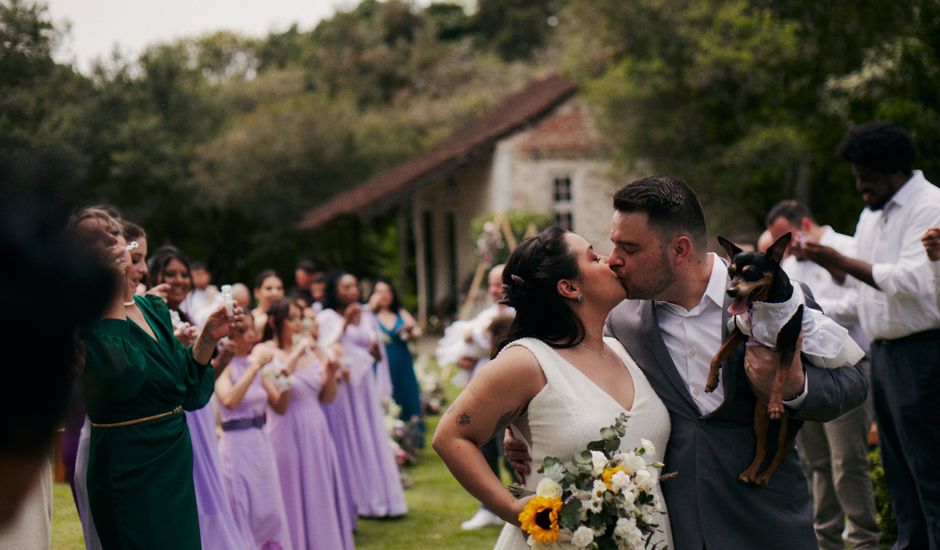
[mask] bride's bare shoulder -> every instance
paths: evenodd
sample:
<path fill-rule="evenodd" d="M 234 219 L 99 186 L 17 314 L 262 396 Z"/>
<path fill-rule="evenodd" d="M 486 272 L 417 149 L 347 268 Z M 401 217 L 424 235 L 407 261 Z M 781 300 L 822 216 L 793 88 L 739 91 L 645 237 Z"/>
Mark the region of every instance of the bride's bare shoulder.
<path fill-rule="evenodd" d="M 477 376 L 507 380 L 520 381 L 524 380 L 544 382 L 545 379 L 538 360 L 531 350 L 522 345 L 512 345 L 503 349 L 498 356 L 483 366 Z"/>

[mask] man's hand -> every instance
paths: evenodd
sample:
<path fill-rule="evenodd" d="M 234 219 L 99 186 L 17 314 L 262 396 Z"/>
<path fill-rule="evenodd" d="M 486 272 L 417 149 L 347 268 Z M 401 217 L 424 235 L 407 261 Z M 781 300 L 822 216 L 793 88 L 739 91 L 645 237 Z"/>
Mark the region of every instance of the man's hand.
<path fill-rule="evenodd" d="M 929 259 L 934 262 L 940 261 L 940 227 L 934 227 L 927 230 L 921 238 Z"/>
<path fill-rule="evenodd" d="M 744 362 L 747 377 L 758 399 L 765 404 L 769 403 L 769 397 L 780 361 L 780 352 L 761 346 L 747 346 Z M 799 351 L 802 347 L 802 334 L 798 339 L 795 353 L 785 381 L 781 397 L 786 400 L 796 395 L 801 394 L 805 386 L 805 374 L 804 369 Z"/>
<path fill-rule="evenodd" d="M 512 467 L 517 481 L 524 484 L 527 475 L 531 474 L 531 459 L 526 445 L 523 441 L 516 439 L 513 435 L 511 430 L 507 428 L 503 439 L 504 454 Z"/>

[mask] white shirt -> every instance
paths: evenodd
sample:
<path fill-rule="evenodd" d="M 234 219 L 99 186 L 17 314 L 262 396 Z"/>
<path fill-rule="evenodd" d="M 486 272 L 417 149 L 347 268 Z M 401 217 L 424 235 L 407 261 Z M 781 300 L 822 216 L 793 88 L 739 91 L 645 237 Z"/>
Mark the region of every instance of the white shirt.
<path fill-rule="evenodd" d="M 726 264 L 715 254 L 710 253 L 713 263 L 711 275 L 704 294 L 699 304 L 690 310 L 671 302 L 657 301 L 657 320 L 664 343 L 681 377 L 702 414 L 706 415 L 717 409 L 724 400 L 723 383 L 719 384 L 713 392 L 707 394 L 704 389 L 710 367 L 711 358 L 716 354 L 722 343 L 722 324 L 724 297 L 729 282 Z M 783 403 L 792 408 L 798 408 L 805 400 L 807 393 L 807 382 L 801 395 L 794 399 Z"/>
<path fill-rule="evenodd" d="M 811 290 L 815 299 L 826 315 L 848 330 L 850 335 L 867 354 L 869 347 L 869 342 L 858 322 L 858 314 L 857 305 L 858 281 L 853 279 L 847 284 L 840 285 L 834 281 L 826 269 L 809 260 L 799 261 L 793 256 L 789 256 L 781 262 L 781 267 L 791 280 L 805 283 Z M 836 232 L 829 226 L 823 226 L 819 244 L 833 248 L 845 256 L 857 257 L 857 251 L 853 237 Z"/>
<path fill-rule="evenodd" d="M 704 391 L 711 359 L 720 347 L 722 340 L 722 313 L 725 293 L 728 281 L 726 265 L 715 254 L 711 254 L 713 262 L 712 272 L 705 292 L 699 304 L 690 310 L 673 303 L 657 301 L 657 320 L 664 343 L 681 377 L 702 414 L 708 414 L 720 406 L 724 398 L 723 384 L 719 383 L 718 387 L 710 394 Z"/>
<path fill-rule="evenodd" d="M 940 311 L 934 272 L 920 238 L 929 227 L 940 225 L 940 190 L 924 178 L 921 171 L 915 170 L 912 177 L 899 189 L 882 210 L 874 211 L 867 208 L 861 213 L 855 235 L 858 252 L 858 258 L 872 264 L 872 275 L 880 290 L 875 289 L 866 284 L 860 284 L 858 294 L 858 315 L 861 326 L 870 339 L 895 339 L 931 329 L 940 328 Z"/>

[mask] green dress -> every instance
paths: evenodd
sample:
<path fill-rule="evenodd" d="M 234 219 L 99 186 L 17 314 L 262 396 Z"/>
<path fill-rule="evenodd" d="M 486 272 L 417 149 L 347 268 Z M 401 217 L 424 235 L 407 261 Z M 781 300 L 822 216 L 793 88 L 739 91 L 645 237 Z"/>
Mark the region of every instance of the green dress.
<path fill-rule="evenodd" d="M 199 549 L 200 539 L 194 487 L 192 446 L 184 414 L 179 413 L 123 427 L 92 427 L 87 482 L 91 510 L 103 548 Z M 214 378 L 212 368 L 195 362 L 191 349 L 185 348 L 174 336 L 168 308 L 159 297 L 139 296 L 134 299 L 156 336 L 157 341 L 131 320 L 104 319 L 97 321 L 84 338 L 87 353 L 83 379 L 87 414 L 92 423 L 114 423 L 152 416 L 177 409 L 195 410 L 204 406 L 212 395 Z"/>

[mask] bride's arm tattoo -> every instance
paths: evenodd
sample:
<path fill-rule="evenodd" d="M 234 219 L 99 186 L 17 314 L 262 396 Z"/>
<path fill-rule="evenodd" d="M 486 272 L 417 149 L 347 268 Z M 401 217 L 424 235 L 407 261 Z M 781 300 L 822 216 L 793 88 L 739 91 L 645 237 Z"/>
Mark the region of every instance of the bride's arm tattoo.
<path fill-rule="evenodd" d="M 458 415 L 457 420 L 457 424 L 460 426 L 464 426 L 469 425 L 471 421 L 471 417 L 467 414 L 465 412 Z"/>

